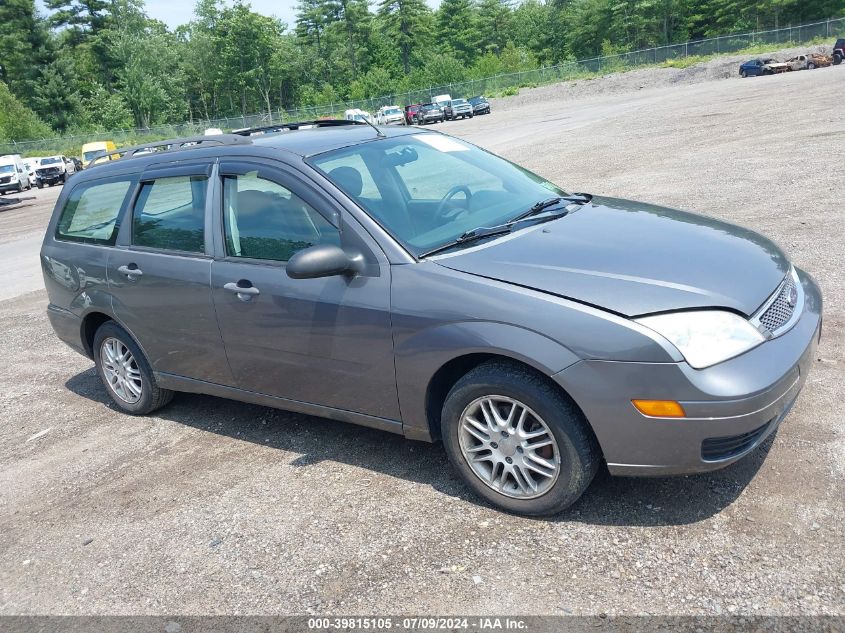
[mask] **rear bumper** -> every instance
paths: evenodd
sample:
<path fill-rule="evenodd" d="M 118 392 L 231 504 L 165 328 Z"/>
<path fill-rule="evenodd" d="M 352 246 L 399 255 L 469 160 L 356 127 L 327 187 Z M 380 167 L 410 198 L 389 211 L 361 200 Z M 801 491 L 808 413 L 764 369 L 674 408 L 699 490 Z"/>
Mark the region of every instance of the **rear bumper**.
<path fill-rule="evenodd" d="M 822 301 L 820 291 L 811 277 L 799 271 L 805 297 L 803 314 L 790 331 L 738 357 L 703 370 L 695 370 L 685 363 L 641 363 L 594 361 L 580 361 L 553 377 L 575 399 L 592 425 L 612 474 L 646 476 L 685 474 L 715 470 L 737 461 L 752 451 L 770 436 L 789 412 L 807 378 L 821 331 Z M 651 418 L 643 415 L 630 404 L 634 398 L 679 401 L 688 415 L 684 418 Z"/>
<path fill-rule="evenodd" d="M 84 348 L 82 340 L 82 319 L 78 316 L 67 310 L 61 308 L 49 303 L 47 310 L 47 314 L 52 327 L 58 338 L 76 351 L 88 357 L 89 355 L 88 351 Z"/>

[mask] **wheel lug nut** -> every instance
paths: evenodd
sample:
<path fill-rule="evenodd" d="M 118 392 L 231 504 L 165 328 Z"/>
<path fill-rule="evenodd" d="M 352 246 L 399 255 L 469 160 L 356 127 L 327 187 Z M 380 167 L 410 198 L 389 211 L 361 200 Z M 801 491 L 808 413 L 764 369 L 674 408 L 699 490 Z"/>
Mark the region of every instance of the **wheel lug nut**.
<path fill-rule="evenodd" d="M 502 438 L 506 438 L 505 439 L 509 437 L 507 432 L 502 432 L 501 434 Z"/>
<path fill-rule="evenodd" d="M 506 461 L 508 464 L 512 464 L 513 462 L 512 458 L 507 456 Z"/>
<path fill-rule="evenodd" d="M 524 452 L 522 447 L 520 445 L 518 448 L 517 446 L 517 450 L 519 453 L 523 453 Z"/>
<path fill-rule="evenodd" d="M 493 442 L 490 444 L 491 448 L 496 449 L 498 448 L 498 444 L 495 442 Z"/>

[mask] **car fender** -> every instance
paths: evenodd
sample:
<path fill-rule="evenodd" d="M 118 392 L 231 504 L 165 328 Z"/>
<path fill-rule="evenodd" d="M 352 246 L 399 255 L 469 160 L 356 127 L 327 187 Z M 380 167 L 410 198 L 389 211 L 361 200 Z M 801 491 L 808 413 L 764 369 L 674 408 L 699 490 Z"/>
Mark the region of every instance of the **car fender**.
<path fill-rule="evenodd" d="M 486 321 L 464 321 L 439 325 L 419 331 L 396 346 L 395 355 L 397 386 L 404 431 L 407 436 L 416 439 L 430 440 L 427 406 L 428 387 L 436 373 L 448 363 L 462 357 L 480 354 L 510 358 L 532 367 L 545 375 L 550 376 L 580 360 L 576 354 L 553 339 L 534 331 L 510 324 Z"/>

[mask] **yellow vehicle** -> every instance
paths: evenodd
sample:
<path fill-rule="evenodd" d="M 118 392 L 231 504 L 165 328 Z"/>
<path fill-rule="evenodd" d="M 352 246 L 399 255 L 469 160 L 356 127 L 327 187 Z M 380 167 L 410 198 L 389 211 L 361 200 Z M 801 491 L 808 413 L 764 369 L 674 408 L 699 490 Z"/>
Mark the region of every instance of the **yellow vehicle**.
<path fill-rule="evenodd" d="M 116 146 L 113 141 L 98 141 L 84 144 L 82 147 L 82 161 L 84 166 L 88 166 L 106 160 L 117 160 L 118 156 L 111 156 L 107 159 L 96 160 L 101 156 L 106 153 L 117 150 Z"/>

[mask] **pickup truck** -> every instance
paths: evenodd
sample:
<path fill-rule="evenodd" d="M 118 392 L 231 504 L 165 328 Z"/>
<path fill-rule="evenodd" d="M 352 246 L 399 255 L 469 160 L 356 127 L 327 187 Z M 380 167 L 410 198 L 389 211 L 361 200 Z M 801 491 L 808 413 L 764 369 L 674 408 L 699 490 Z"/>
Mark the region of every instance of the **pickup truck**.
<path fill-rule="evenodd" d="M 60 183 L 64 183 L 69 176 L 76 172 L 75 164 L 64 156 L 51 156 L 49 157 L 41 158 L 35 171 L 37 188 L 42 188 L 45 184 L 51 186 Z"/>

